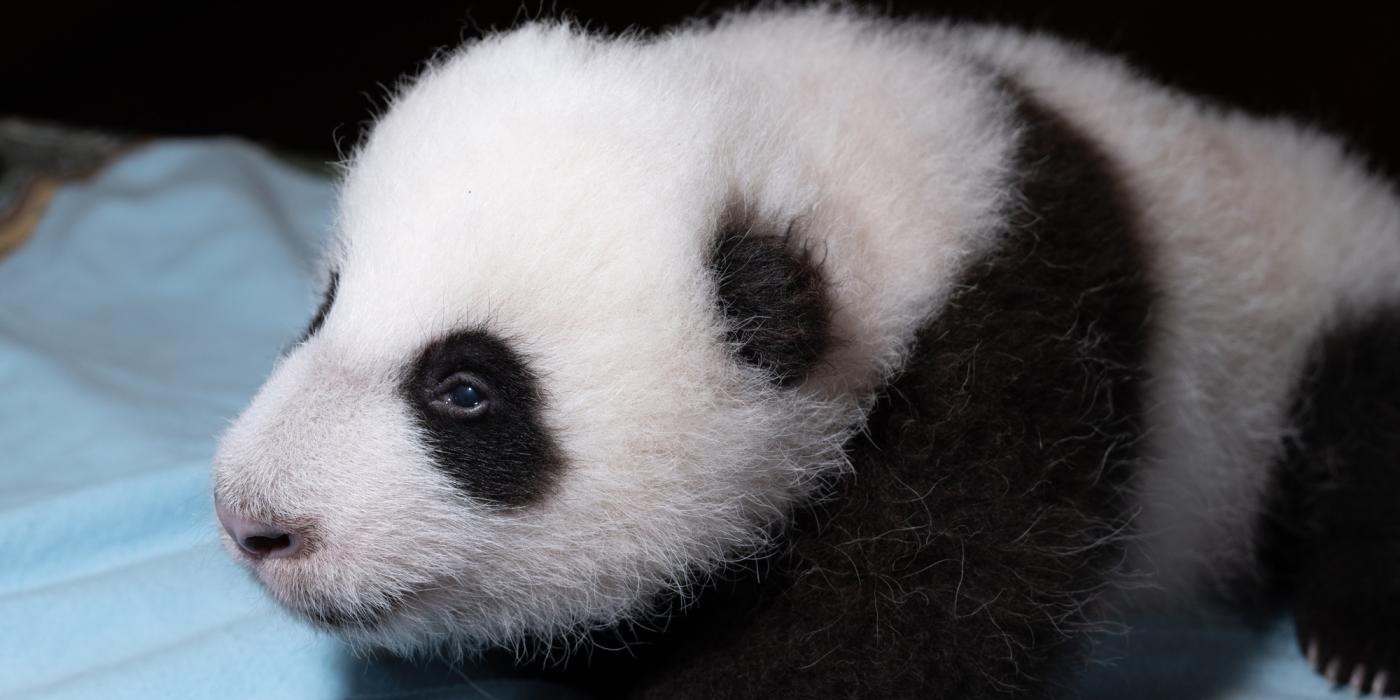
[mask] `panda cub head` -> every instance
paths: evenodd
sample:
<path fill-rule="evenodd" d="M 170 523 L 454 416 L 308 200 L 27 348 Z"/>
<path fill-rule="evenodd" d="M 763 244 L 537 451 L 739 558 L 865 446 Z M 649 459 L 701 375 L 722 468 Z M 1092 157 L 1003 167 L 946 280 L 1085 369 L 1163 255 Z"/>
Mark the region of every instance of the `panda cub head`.
<path fill-rule="evenodd" d="M 251 405 L 222 438 L 214 464 L 215 500 L 228 548 L 286 608 L 355 642 L 407 651 L 447 646 L 465 649 L 565 635 L 645 614 L 657 598 L 756 550 L 790 508 L 844 460 L 841 449 L 861 410 L 824 354 L 833 344 L 829 293 L 811 228 L 811 195 L 798 184 L 762 115 L 732 110 L 744 98 L 689 52 L 634 42 L 603 42 L 564 28 L 531 27 L 482 42 L 434 66 L 398 98 L 354 158 L 343 181 L 326 298 L 302 341 L 282 359 Z"/>

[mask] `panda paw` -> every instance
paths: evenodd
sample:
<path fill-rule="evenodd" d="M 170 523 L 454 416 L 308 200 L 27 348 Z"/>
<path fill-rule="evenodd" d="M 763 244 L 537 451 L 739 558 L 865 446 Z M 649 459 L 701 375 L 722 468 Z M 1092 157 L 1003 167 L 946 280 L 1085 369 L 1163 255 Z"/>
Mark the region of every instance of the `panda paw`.
<path fill-rule="evenodd" d="M 1329 681 L 1334 688 L 1349 687 L 1353 695 L 1400 696 L 1400 642 L 1400 622 L 1391 615 L 1320 615 L 1298 610 L 1296 628 L 1299 645 L 1313 669 Z"/>

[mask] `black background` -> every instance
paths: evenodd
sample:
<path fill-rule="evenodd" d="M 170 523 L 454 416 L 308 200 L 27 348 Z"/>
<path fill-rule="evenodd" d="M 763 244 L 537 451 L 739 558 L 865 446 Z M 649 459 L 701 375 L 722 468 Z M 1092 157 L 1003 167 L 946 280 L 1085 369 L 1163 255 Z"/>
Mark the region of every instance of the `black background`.
<path fill-rule="evenodd" d="M 529 17 L 570 15 L 598 29 L 657 28 L 697 14 L 714 14 L 731 3 L 687 2 L 552 3 L 474 2 L 335 4 L 186 3 L 132 8 L 125 3 L 81 2 L 30 4 L 7 3 L 0 11 L 0 112 L 152 134 L 234 134 L 327 160 L 353 142 L 399 76 L 412 72 L 433 53 L 493 27 L 508 27 Z M 1258 113 L 1296 115 L 1340 134 L 1390 175 L 1400 173 L 1400 105 L 1395 96 L 1400 61 L 1400 3 L 1217 4 L 1098 1 L 1061 4 L 950 0 L 939 2 L 890 1 L 872 7 L 893 15 L 993 21 L 1043 29 L 1127 56 L 1158 79 Z"/>

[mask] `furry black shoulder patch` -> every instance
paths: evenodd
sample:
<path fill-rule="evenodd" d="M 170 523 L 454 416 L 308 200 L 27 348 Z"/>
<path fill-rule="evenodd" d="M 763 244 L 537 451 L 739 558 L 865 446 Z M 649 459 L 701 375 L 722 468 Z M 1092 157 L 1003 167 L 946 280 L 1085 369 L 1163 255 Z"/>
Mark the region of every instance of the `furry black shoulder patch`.
<path fill-rule="evenodd" d="M 723 217 L 709 255 L 708 265 L 714 277 L 718 305 L 727 324 L 726 339 L 739 359 L 767 371 L 777 385 L 787 387 L 799 383 L 821 357 L 829 342 L 829 303 L 821 270 L 808 248 L 796 245 L 791 226 L 783 232 L 756 223 L 752 216 L 732 210 Z"/>
<path fill-rule="evenodd" d="M 854 469 L 818 502 L 798 512 L 765 562 L 727 570 L 682 620 L 668 623 L 681 651 L 656 651 L 639 695 L 662 697 L 1048 698 L 1062 693 L 1070 658 L 1099 619 L 1094 604 L 1122 560 L 1132 520 L 1126 492 L 1142 432 L 1142 389 L 1153 293 L 1134 209 L 1110 162 L 1093 141 L 1025 91 L 1006 85 L 1021 130 L 1013 188 L 996 247 L 961 271 L 952 300 L 920 330 L 907 362 L 873 407 L 864 430 L 846 446 Z"/>
<path fill-rule="evenodd" d="M 854 473 L 786 532 L 790 548 L 764 577 L 765 601 L 739 600 L 707 646 L 663 682 L 667 691 L 702 687 L 692 695 L 722 697 L 732 693 L 824 697 L 1050 698 L 1065 681 L 1066 663 L 1097 622 L 1093 602 L 1121 561 L 1132 518 L 1125 494 L 1141 434 L 1141 395 L 1153 297 L 1135 213 L 1110 161 L 1090 138 L 1023 90 L 1007 85 L 1021 133 L 1014 186 L 996 248 L 964 269 L 952 299 L 919 333 L 906 365 L 873 408 L 864 431 L 848 447 Z"/>
<path fill-rule="evenodd" d="M 467 495 L 501 506 L 524 506 L 536 501 L 547 491 L 563 460 L 541 418 L 544 398 L 538 377 L 531 371 L 525 359 L 504 340 L 483 330 L 472 329 L 455 332 L 427 345 L 402 380 L 401 391 L 427 438 L 437 463 Z"/>

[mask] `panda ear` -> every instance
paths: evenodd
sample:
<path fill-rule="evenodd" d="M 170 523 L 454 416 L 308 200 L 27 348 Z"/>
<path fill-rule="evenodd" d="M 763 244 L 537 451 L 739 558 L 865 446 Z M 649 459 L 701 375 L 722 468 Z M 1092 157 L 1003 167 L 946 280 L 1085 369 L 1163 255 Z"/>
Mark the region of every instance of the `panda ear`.
<path fill-rule="evenodd" d="M 785 388 L 798 384 L 821 358 L 830 341 L 830 304 L 821 266 L 808 245 L 800 239 L 795 222 L 784 226 L 767 225 L 748 212 L 732 208 L 722 217 L 709 252 L 708 266 L 713 277 L 717 305 L 724 320 L 726 339 L 737 359 L 767 372 L 774 383 Z"/>

